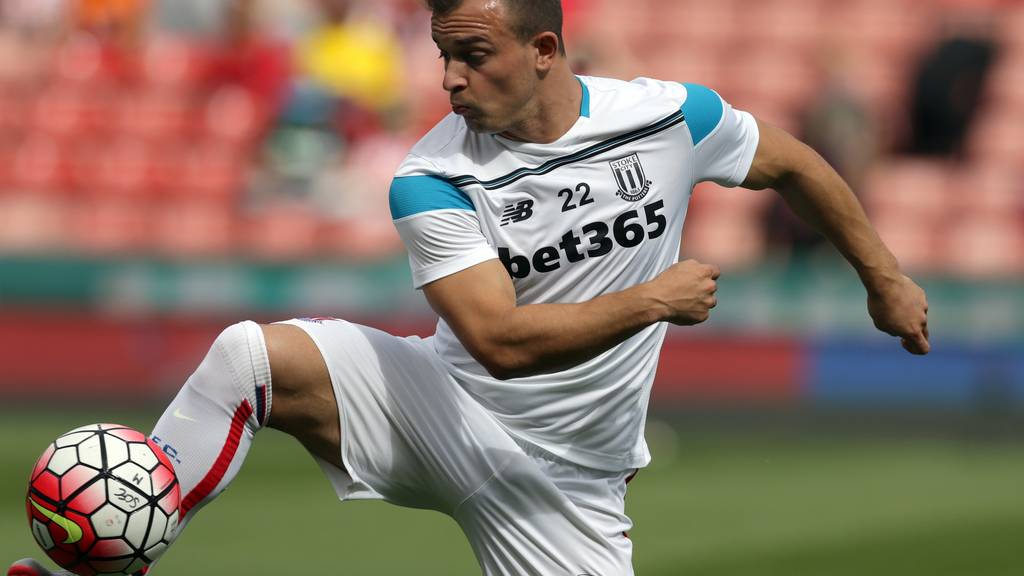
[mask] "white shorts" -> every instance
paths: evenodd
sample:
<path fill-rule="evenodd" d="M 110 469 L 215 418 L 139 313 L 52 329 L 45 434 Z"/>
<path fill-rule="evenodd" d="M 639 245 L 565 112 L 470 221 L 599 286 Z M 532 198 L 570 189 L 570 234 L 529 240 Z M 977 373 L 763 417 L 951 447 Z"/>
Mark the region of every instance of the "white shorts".
<path fill-rule="evenodd" d="M 439 510 L 455 519 L 467 537 L 485 575 L 618 576 L 633 574 L 631 563 L 632 546 L 626 534 L 632 523 L 624 513 L 626 482 L 634 471 L 608 472 L 581 467 L 513 439 L 484 408 L 474 401 L 445 370 L 429 339 L 395 337 L 385 332 L 339 320 L 318 318 L 287 321 L 305 330 L 317 344 L 328 367 L 338 404 L 341 429 L 341 457 L 346 470 L 319 461 L 341 499 L 383 499 L 401 506 Z"/>

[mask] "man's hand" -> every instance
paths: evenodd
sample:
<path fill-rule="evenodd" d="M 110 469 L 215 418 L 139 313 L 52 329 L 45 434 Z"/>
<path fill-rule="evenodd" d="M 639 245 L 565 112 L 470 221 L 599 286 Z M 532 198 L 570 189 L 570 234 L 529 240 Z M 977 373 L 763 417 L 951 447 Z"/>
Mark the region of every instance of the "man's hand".
<path fill-rule="evenodd" d="M 583 302 L 517 305 L 515 289 L 509 274 L 498 259 L 492 259 L 425 285 L 423 289 L 429 303 L 448 324 L 468 352 L 494 377 L 500 379 L 518 378 L 564 370 L 591 359 L 655 323 L 666 321 L 689 326 L 705 321 L 716 303 L 718 269 L 691 260 L 674 265 L 652 280 L 617 292 L 610 292 Z"/>
<path fill-rule="evenodd" d="M 905 275 L 900 275 L 897 279 L 880 286 L 869 288 L 867 304 L 869 313 L 878 329 L 891 335 L 900 337 L 902 346 L 910 353 L 918 355 L 927 354 L 930 349 L 927 321 L 928 304 L 925 293 L 918 285 Z"/>
<path fill-rule="evenodd" d="M 872 226 L 859 202 L 849 187 L 828 163 L 810 148 L 779 128 L 758 121 L 759 141 L 757 152 L 743 186 L 756 189 L 771 187 L 776 189 L 800 218 L 822 232 L 857 271 L 868 290 L 868 311 L 878 329 L 900 338 L 904 348 L 914 354 L 928 354 L 929 348 L 927 322 L 927 303 L 924 292 L 911 280 L 898 272 L 898 263 Z"/>
<path fill-rule="evenodd" d="M 673 265 L 647 284 L 648 294 L 667 307 L 667 321 L 677 325 L 694 325 L 707 320 L 711 309 L 717 305 L 717 282 L 720 272 L 716 266 L 703 264 L 691 259 Z"/>

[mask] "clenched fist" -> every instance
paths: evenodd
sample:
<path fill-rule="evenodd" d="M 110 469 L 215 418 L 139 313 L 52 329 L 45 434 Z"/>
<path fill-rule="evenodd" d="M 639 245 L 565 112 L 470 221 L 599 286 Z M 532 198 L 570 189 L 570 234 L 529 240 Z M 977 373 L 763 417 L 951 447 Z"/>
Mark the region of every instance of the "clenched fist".
<path fill-rule="evenodd" d="M 925 292 L 907 276 L 901 275 L 895 280 L 869 290 L 867 304 L 869 313 L 878 329 L 889 334 L 900 338 L 902 346 L 912 354 L 921 355 L 927 354 L 930 349 L 927 321 L 928 305 Z"/>
<path fill-rule="evenodd" d="M 668 308 L 667 321 L 677 325 L 694 325 L 707 320 L 711 309 L 717 305 L 717 280 L 720 274 L 718 267 L 704 264 L 691 259 L 673 265 L 649 283 L 650 293 Z"/>

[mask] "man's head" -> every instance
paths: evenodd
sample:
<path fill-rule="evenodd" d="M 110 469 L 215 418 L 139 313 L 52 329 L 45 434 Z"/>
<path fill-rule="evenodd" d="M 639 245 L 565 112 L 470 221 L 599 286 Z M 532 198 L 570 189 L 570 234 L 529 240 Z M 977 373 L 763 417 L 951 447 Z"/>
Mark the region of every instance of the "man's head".
<path fill-rule="evenodd" d="M 553 32 L 558 36 L 560 53 L 564 56 L 565 52 L 564 42 L 562 34 L 563 18 L 561 0 L 498 0 L 505 9 L 511 29 L 519 40 L 525 43 L 542 32 Z M 435 16 L 445 16 L 461 6 L 465 0 L 426 0 L 428 7 Z"/>
<path fill-rule="evenodd" d="M 432 12 L 432 34 L 445 61 L 444 89 L 449 92 L 454 111 L 464 117 L 470 128 L 476 131 L 490 133 L 507 131 L 537 112 L 542 82 L 557 65 L 566 66 L 561 33 L 562 15 L 560 0 L 426 0 Z"/>

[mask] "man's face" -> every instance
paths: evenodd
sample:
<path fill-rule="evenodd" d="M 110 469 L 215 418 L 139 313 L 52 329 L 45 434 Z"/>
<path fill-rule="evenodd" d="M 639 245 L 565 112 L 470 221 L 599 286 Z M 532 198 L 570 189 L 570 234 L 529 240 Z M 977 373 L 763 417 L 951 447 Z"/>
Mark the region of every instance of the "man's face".
<path fill-rule="evenodd" d="M 530 43 L 522 43 L 511 29 L 509 16 L 501 0 L 464 0 L 463 4 L 450 13 L 432 18 L 432 35 L 441 52 L 445 67 L 443 87 L 450 95 L 453 111 L 463 117 L 471 130 L 483 133 L 498 133 L 508 130 L 529 114 L 538 78 L 535 62 L 535 51 Z"/>

